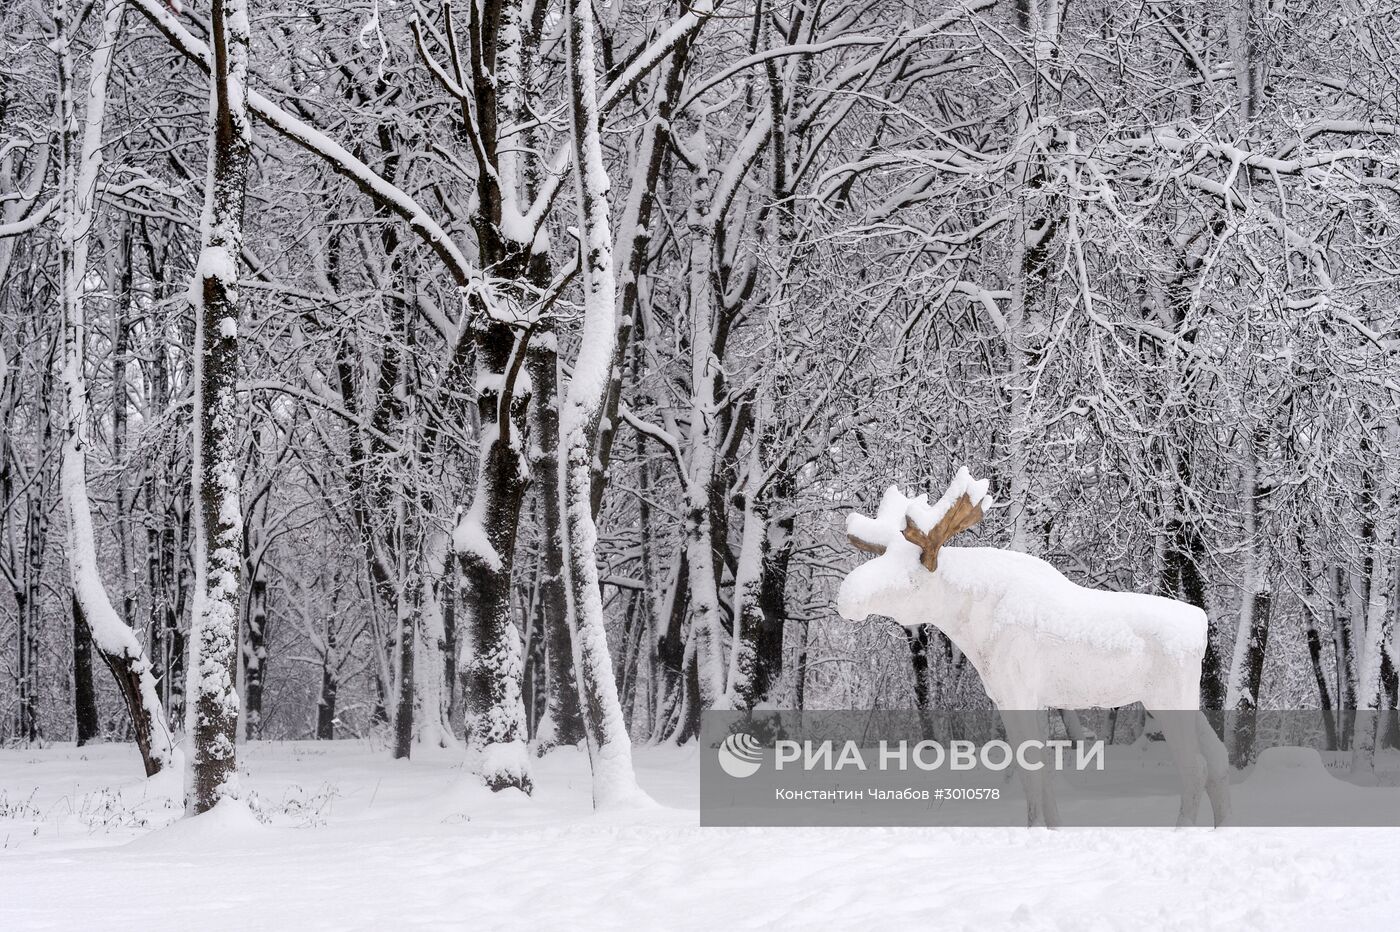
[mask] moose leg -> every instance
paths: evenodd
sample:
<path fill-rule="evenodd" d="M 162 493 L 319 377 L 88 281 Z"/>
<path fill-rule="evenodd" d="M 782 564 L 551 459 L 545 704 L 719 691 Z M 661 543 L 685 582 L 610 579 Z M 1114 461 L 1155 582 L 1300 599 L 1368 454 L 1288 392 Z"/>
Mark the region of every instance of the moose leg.
<path fill-rule="evenodd" d="M 1009 742 L 1017 755 L 1017 767 L 1027 802 L 1029 827 L 1041 825 L 1051 829 L 1059 826 L 1059 820 L 1050 785 L 1044 770 L 1043 752 L 1048 733 L 1044 712 L 1017 710 L 1001 712 Z M 1038 742 L 1041 753 L 1037 753 L 1034 747 L 1021 751 L 1029 742 Z M 1032 766 L 1028 768 L 1021 765 L 1022 753 Z"/>
<path fill-rule="evenodd" d="M 1043 811 L 1047 828 L 1058 828 L 1062 824 L 1059 812 L 1054 789 L 1055 779 L 1055 770 L 1041 771 Z"/>
<path fill-rule="evenodd" d="M 1200 751 L 1206 765 L 1206 791 L 1211 804 L 1214 824 L 1217 828 L 1228 823 L 1230 812 L 1229 770 L 1228 752 L 1203 712 L 1196 712 L 1194 719 L 1194 725 Z"/>
<path fill-rule="evenodd" d="M 1177 823 L 1177 827 L 1196 826 L 1201 795 L 1205 786 L 1206 768 L 1201 757 L 1196 722 L 1199 712 L 1192 710 L 1167 710 L 1153 712 L 1162 728 L 1163 735 L 1182 779 L 1182 797 Z"/>

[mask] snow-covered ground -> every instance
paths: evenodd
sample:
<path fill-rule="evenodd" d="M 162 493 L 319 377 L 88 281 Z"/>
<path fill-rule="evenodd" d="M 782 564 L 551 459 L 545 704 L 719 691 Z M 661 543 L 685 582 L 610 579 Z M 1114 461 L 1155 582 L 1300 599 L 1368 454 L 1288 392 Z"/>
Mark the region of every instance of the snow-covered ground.
<path fill-rule="evenodd" d="M 246 788 L 255 794 L 261 819 L 231 811 L 177 824 L 177 780 L 142 781 L 135 749 L 123 746 L 0 751 L 0 930 L 376 929 L 860 929 L 1391 928 L 1400 906 L 1400 831 L 1389 829 L 1067 830 L 981 829 L 722 829 L 697 826 L 697 749 L 638 749 L 639 781 L 663 806 L 647 812 L 595 817 L 591 812 L 586 758 L 576 751 L 559 751 L 537 765 L 534 799 L 496 797 L 466 783 L 455 754 L 398 763 L 363 742 L 253 743 L 241 752 Z"/>

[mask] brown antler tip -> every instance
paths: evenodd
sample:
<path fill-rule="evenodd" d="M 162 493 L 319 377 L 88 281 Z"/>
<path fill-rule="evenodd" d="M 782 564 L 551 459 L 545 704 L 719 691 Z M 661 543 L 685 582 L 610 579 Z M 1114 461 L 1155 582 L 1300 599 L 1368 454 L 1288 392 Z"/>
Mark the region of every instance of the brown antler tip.
<path fill-rule="evenodd" d="M 853 534 L 848 533 L 847 537 L 850 544 L 858 550 L 867 553 L 878 555 L 882 555 L 887 550 L 884 546 L 867 541 Z"/>

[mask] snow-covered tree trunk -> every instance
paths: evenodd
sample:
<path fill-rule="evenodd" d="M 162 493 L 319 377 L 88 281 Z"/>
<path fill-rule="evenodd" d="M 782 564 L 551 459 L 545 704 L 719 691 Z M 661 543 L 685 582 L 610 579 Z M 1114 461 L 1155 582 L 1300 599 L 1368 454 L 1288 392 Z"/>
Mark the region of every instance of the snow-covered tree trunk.
<path fill-rule="evenodd" d="M 1323 659 L 1323 638 L 1320 625 L 1322 594 L 1313 564 L 1308 554 L 1308 537 L 1299 529 L 1295 538 L 1300 569 L 1304 631 L 1311 669 L 1317 692 L 1326 736 L 1326 747 L 1334 750 L 1338 748 L 1338 736 L 1334 711 L 1333 691 L 1329 686 Z"/>
<path fill-rule="evenodd" d="M 128 408 L 127 368 L 130 351 L 130 306 L 133 280 L 132 257 L 133 239 L 129 221 L 124 219 L 116 236 L 117 248 L 109 251 L 108 281 L 114 288 L 112 299 L 112 342 L 111 346 L 112 420 L 111 448 L 112 458 L 118 468 L 125 473 L 128 436 Z M 130 562 L 130 521 L 128 513 L 129 502 L 124 483 L 119 476 L 114 492 L 114 520 L 118 549 L 118 572 L 122 588 L 121 616 L 125 624 L 134 629 L 136 601 Z"/>
<path fill-rule="evenodd" d="M 57 0 L 54 12 L 60 68 L 60 301 L 64 324 L 63 380 L 67 397 L 67 425 L 61 460 L 60 485 L 69 527 L 68 560 L 76 607 L 94 643 L 117 682 L 128 709 L 148 777 L 170 765 L 175 749 L 158 696 L 151 665 L 137 637 L 115 610 L 100 575 L 86 473 L 86 439 L 90 424 L 85 366 L 85 288 L 89 237 L 94 217 L 108 79 L 125 9 L 122 0 L 107 0 L 103 10 L 102 37 L 93 54 L 80 149 L 74 152 L 78 121 L 74 93 L 71 25 L 65 0 Z"/>
<path fill-rule="evenodd" d="M 593 777 L 594 808 L 624 805 L 646 798 L 635 781 L 630 740 L 616 688 L 607 641 L 597 561 L 597 531 L 591 508 L 593 450 L 615 348 L 617 295 L 608 204 L 609 181 L 603 161 L 595 68 L 593 8 L 587 0 L 569 0 L 567 25 L 570 110 L 583 269 L 584 313 L 580 346 L 560 418 L 564 480 L 561 507 L 565 514 L 566 546 L 565 572 L 572 642 Z"/>
<path fill-rule="evenodd" d="M 245 721 L 244 734 L 247 739 L 261 738 L 264 688 L 266 680 L 268 655 L 266 636 L 268 616 L 268 583 L 265 564 L 260 560 L 252 563 L 248 577 L 248 596 L 246 662 L 244 667 Z"/>
<path fill-rule="evenodd" d="M 1224 15 L 1228 49 L 1236 85 L 1238 111 L 1237 116 L 1241 138 L 1247 138 L 1257 115 L 1264 92 L 1264 60 L 1258 53 L 1255 0 L 1227 0 Z"/>
<path fill-rule="evenodd" d="M 527 362 L 534 391 L 531 406 L 531 460 L 533 477 L 538 487 L 543 553 L 538 595 L 540 602 L 547 674 L 545 708 L 536 733 L 536 751 L 542 755 L 554 747 L 577 745 L 585 736 L 568 625 L 568 611 L 563 572 L 563 530 L 560 493 L 559 397 L 557 336 L 552 323 L 544 322 L 532 339 Z"/>
<path fill-rule="evenodd" d="M 471 500 L 453 535 L 460 568 L 461 667 L 465 696 L 469 764 L 491 788 L 532 790 L 527 751 L 528 725 L 524 702 L 524 662 L 520 635 L 511 613 L 511 588 L 517 530 L 528 474 L 522 435 L 531 391 L 522 370 L 530 334 L 524 325 L 532 290 L 548 284 L 548 256 L 543 235 L 537 238 L 520 211 L 522 154 L 515 139 L 501 139 L 502 124 L 516 119 L 523 105 L 523 25 L 518 1 L 472 7 L 467 24 L 471 54 L 464 57 L 454 38 L 444 42 L 451 74 L 431 57 L 419 32 L 419 53 L 460 105 L 459 136 L 471 147 L 477 170 L 472 224 L 477 236 L 477 260 L 484 273 L 474 273 L 466 284 L 475 362 L 474 391 L 477 397 L 478 439 L 476 480 Z"/>
<path fill-rule="evenodd" d="M 420 621 L 414 679 L 418 717 L 414 733 L 414 742 L 426 747 L 448 748 L 458 746 L 449 726 L 450 699 L 444 657 L 448 648 L 442 601 L 454 572 L 443 564 L 448 560 L 449 536 L 444 532 L 434 532 L 426 538 L 418 581 Z"/>
<path fill-rule="evenodd" d="M 339 669 L 340 659 L 337 642 L 336 627 L 333 621 L 328 620 L 325 626 L 325 633 L 321 661 L 321 674 L 316 716 L 316 740 L 334 740 L 337 711 L 337 701 L 339 686 Z"/>
<path fill-rule="evenodd" d="M 186 515 L 184 482 L 172 481 L 160 458 L 148 467 L 140 484 L 143 506 L 148 514 L 162 516 L 157 520 L 149 522 L 146 531 L 146 581 L 148 596 L 146 619 L 150 657 L 166 715 L 171 721 L 178 718 L 183 705 L 186 651 L 178 622 L 182 593 L 183 576 L 177 567 L 178 539 Z M 155 410 L 164 410 L 170 401 L 171 383 L 165 327 L 157 318 L 150 321 L 154 333 L 159 334 L 159 346 L 152 352 L 147 369 L 146 400 Z M 159 301 L 169 296 L 162 257 L 148 232 L 143 241 L 151 275 L 151 295 Z"/>
<path fill-rule="evenodd" d="M 742 536 L 734 585 L 735 630 L 730 652 L 724 704 L 733 708 L 750 709 L 762 698 L 759 671 L 760 640 L 766 624 L 761 598 L 764 566 L 769 551 L 767 506 L 761 495 L 750 492 L 745 497 Z M 757 471 L 757 456 L 756 452 L 750 465 L 751 474 Z"/>
<path fill-rule="evenodd" d="M 725 691 L 724 636 L 720 618 L 719 590 L 720 568 L 716 559 L 716 494 L 718 446 L 717 397 L 720 363 L 714 353 L 713 246 L 709 170 L 703 159 L 707 142 L 701 129 L 688 140 L 693 156 L 702 160 L 695 172 L 687 216 L 691 239 L 688 274 L 688 300 L 690 320 L 691 392 L 690 430 L 685 495 L 685 536 L 689 577 L 689 606 L 688 663 L 694 662 L 699 701 L 688 706 L 689 720 L 681 726 L 687 732 L 693 731 L 700 712 L 722 702 Z"/>
<path fill-rule="evenodd" d="M 1395 623 L 1398 558 L 1396 549 L 1400 547 L 1400 496 L 1388 475 L 1383 472 L 1376 480 L 1370 504 L 1373 509 L 1371 547 L 1367 560 L 1370 572 L 1362 631 L 1357 650 L 1356 697 L 1356 716 L 1352 741 L 1351 773 L 1374 779 L 1375 754 L 1384 732 L 1382 681 L 1383 654 L 1393 635 Z M 1400 424 L 1392 419 L 1383 429 L 1380 444 L 1382 453 L 1392 457 L 1400 448 Z"/>
<path fill-rule="evenodd" d="M 1244 578 L 1239 589 L 1238 623 L 1227 685 L 1226 708 L 1237 713 L 1236 726 L 1229 737 L 1237 767 L 1252 762 L 1254 754 L 1254 737 L 1264 661 L 1267 648 L 1272 606 L 1264 530 L 1261 526 L 1264 499 L 1268 493 L 1267 486 L 1260 482 L 1258 474 L 1263 437 L 1254 436 L 1242 452 L 1243 468 L 1239 486 L 1239 494 L 1243 509 Z"/>
<path fill-rule="evenodd" d="M 236 689 L 242 536 L 238 459 L 238 271 L 243 235 L 243 215 L 251 140 L 247 93 L 250 33 L 245 0 L 214 0 L 211 27 L 211 134 L 200 254 L 190 292 L 196 313 L 196 394 L 194 478 L 198 502 L 195 541 L 195 593 L 191 634 L 187 729 L 192 738 L 186 805 L 191 815 L 205 812 L 226 796 L 237 796 L 236 740 L 240 706 Z"/>
<path fill-rule="evenodd" d="M 267 522 L 271 477 L 260 482 L 249 496 L 243 539 L 243 578 L 246 583 L 244 638 L 240 651 L 242 661 L 240 691 L 243 700 L 240 730 L 247 741 L 261 737 L 264 688 L 267 675 L 268 652 L 267 643 L 269 588 L 267 561 L 270 544 Z M 259 444 L 256 438 L 251 445 L 256 463 Z"/>
<path fill-rule="evenodd" d="M 743 529 L 735 576 L 732 604 L 736 627 L 730 653 L 726 705 L 747 710 L 768 699 L 781 668 L 784 624 L 782 594 L 772 589 L 785 584 L 774 579 L 791 524 L 771 521 L 770 489 L 790 488 L 790 483 L 770 481 L 770 468 L 782 470 L 784 465 L 772 462 L 777 435 L 777 414 L 771 400 L 772 387 L 763 389 L 756 405 L 757 436 L 751 449 L 744 492 Z"/>
<path fill-rule="evenodd" d="M 763 627 L 757 639 L 757 663 L 755 673 L 754 694 L 758 702 L 770 699 L 781 680 L 784 668 L 784 646 L 788 617 L 787 586 L 794 545 L 795 516 L 792 511 L 797 484 L 790 472 L 786 472 L 775 481 L 770 509 L 778 513 L 770 513 L 761 572 L 759 603 L 762 613 Z"/>
<path fill-rule="evenodd" d="M 1348 584 L 1346 571 L 1340 566 L 1333 566 L 1327 574 L 1329 594 L 1329 620 L 1331 624 L 1334 684 L 1337 712 L 1335 725 L 1338 738 L 1337 749 L 1342 750 L 1349 749 L 1355 718 L 1356 672 L 1355 643 L 1352 637 L 1350 607 L 1351 588 Z"/>
<path fill-rule="evenodd" d="M 396 759 L 408 759 L 412 753 L 416 698 L 416 656 L 420 647 L 417 638 L 420 589 L 416 580 L 420 567 L 410 564 L 417 559 L 417 554 L 409 555 L 410 530 L 406 499 L 400 493 L 396 506 L 396 532 L 394 537 L 398 544 L 395 600 L 397 661 L 395 682 L 397 689 L 392 756 Z"/>
<path fill-rule="evenodd" d="M 656 115 L 644 126 L 632 163 L 632 178 L 616 231 L 617 253 L 615 263 L 620 275 L 616 340 L 597 444 L 592 505 L 595 522 L 601 513 L 614 440 L 617 434 L 625 361 L 629 350 L 635 323 L 641 310 L 642 276 L 648 264 L 651 222 L 669 135 L 670 122 L 681 87 L 690 41 L 682 41 L 678 46 L 663 77 L 656 81 L 651 95 Z"/>
<path fill-rule="evenodd" d="M 12 585 L 17 612 L 16 715 L 15 732 L 27 745 L 41 739 L 39 708 L 39 638 L 43 623 L 43 585 L 46 545 L 51 527 L 47 503 L 52 488 L 53 470 L 46 466 L 53 452 L 54 396 L 52 367 L 44 364 L 40 384 L 40 408 L 43 425 L 39 443 L 37 477 L 23 513 L 21 568 Z"/>
<path fill-rule="evenodd" d="M 1018 101 L 1014 114 L 1011 164 L 1006 181 L 1011 216 L 1007 264 L 1004 278 L 1010 297 L 1003 327 L 1006 346 L 1004 467 L 1007 475 L 1007 502 L 1012 511 L 1009 548 L 1026 553 L 1029 544 L 1028 459 L 1025 451 L 1027 423 L 1026 410 L 1028 393 L 1023 332 L 1034 309 L 1035 294 L 1029 279 L 1033 270 L 1028 259 L 1028 210 L 1033 209 L 1023 194 L 1032 171 L 1033 139 L 1038 133 L 1029 132 L 1039 84 L 1039 74 L 1034 49 L 1041 26 L 1036 7 L 1022 0 L 1015 4 L 1016 19 L 1015 28 L 1025 33 L 1015 61 Z"/>
<path fill-rule="evenodd" d="M 1034 192 L 1046 183 L 1045 151 L 1055 136 L 1043 113 L 1054 113 L 1057 81 L 1053 73 L 1059 42 L 1061 0 L 1017 0 L 1015 27 L 1024 33 L 1022 48 L 1013 54 L 1018 83 L 1007 191 L 1011 218 L 1009 259 L 1004 277 L 1011 296 L 1004 324 L 1007 359 L 1006 383 L 1005 468 L 1008 478 L 1007 499 L 1012 510 L 1010 549 L 1035 555 L 1041 548 L 1032 534 L 1030 455 L 1034 391 L 1032 366 L 1036 332 L 1044 317 L 1048 241 L 1059 222 L 1053 201 Z"/>
<path fill-rule="evenodd" d="M 782 337 L 786 330 L 782 309 L 788 301 L 791 272 L 799 260 L 795 259 L 796 218 L 788 197 L 790 193 L 790 145 L 796 141 L 787 132 L 787 108 L 803 100 L 805 88 L 790 88 L 781 76 L 776 61 L 765 63 L 772 128 L 770 148 L 772 194 L 771 225 L 779 257 L 789 258 L 787 267 L 775 263 L 769 275 L 770 326 L 777 349 L 772 355 L 771 375 L 760 384 L 755 411 L 755 439 L 748 463 L 743 532 L 732 602 L 736 628 L 731 649 L 728 703 L 746 710 L 767 699 L 782 666 L 786 556 L 791 521 L 771 523 L 772 492 L 789 493 L 779 500 L 788 505 L 792 488 L 791 467 L 785 462 L 775 461 L 774 448 L 778 440 L 779 418 L 773 399 L 788 387 Z M 770 40 L 771 23 L 765 20 L 763 31 Z"/>
<path fill-rule="evenodd" d="M 476 336 L 476 384 L 481 429 L 477 471 L 471 504 L 454 530 L 453 545 L 460 569 L 459 608 L 464 634 L 459 662 L 465 693 L 469 764 L 493 790 L 516 788 L 528 793 L 532 787 L 527 758 L 528 727 L 524 709 L 522 644 L 511 611 L 511 583 L 517 525 L 526 480 L 520 430 L 528 394 L 507 383 L 513 352 L 518 348 L 514 330 L 496 321 L 479 321 Z"/>

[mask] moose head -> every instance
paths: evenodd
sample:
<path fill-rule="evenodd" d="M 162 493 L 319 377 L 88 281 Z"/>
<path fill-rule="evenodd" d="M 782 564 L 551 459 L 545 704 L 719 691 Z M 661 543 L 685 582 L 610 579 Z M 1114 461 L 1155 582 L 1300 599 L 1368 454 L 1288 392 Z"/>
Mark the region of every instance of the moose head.
<path fill-rule="evenodd" d="M 929 607 L 927 589 L 938 569 L 939 551 L 950 538 L 978 523 L 992 503 L 987 480 L 974 480 L 965 466 L 960 468 L 944 494 L 931 506 L 926 495 L 908 499 L 895 485 L 886 490 L 874 519 L 855 513 L 848 515 L 847 536 L 854 548 L 878 556 L 847 575 L 838 594 L 838 609 L 842 616 L 857 621 L 871 614 L 885 615 L 906 624 L 922 623 Z"/>

